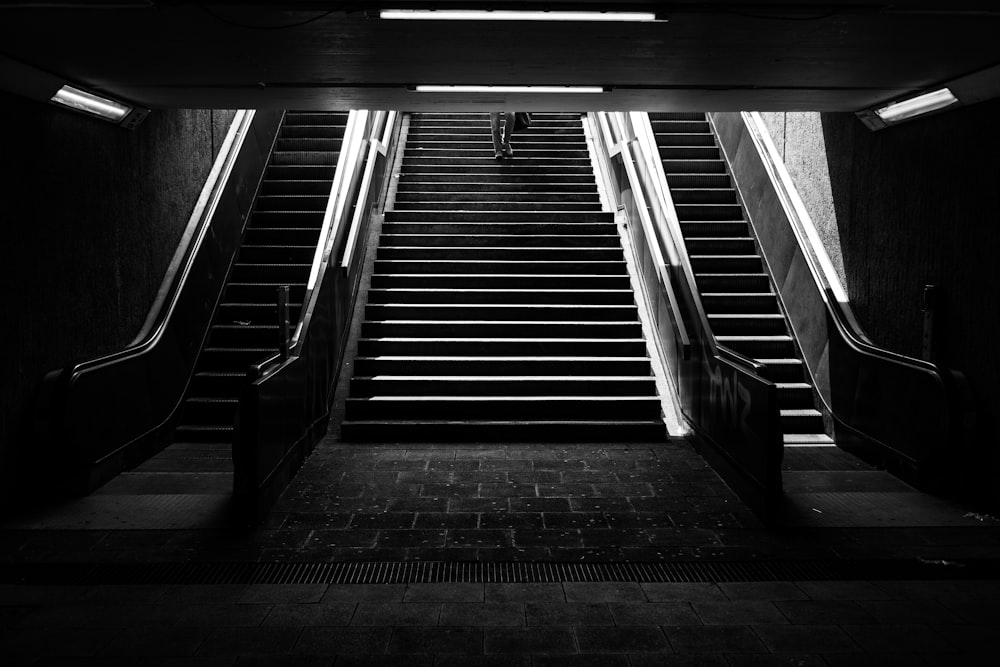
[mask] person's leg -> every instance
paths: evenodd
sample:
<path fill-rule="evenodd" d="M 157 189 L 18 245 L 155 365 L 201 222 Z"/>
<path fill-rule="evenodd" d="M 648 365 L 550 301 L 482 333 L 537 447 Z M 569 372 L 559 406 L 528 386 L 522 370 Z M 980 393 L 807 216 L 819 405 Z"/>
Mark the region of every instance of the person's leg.
<path fill-rule="evenodd" d="M 501 137 L 500 116 L 500 112 L 490 112 L 490 118 L 493 146 L 496 160 L 503 157 L 503 151 Z"/>
<path fill-rule="evenodd" d="M 502 150 L 505 157 L 513 157 L 513 151 L 510 144 L 513 133 L 514 125 L 514 112 L 505 112 L 505 118 L 503 136 Z"/>

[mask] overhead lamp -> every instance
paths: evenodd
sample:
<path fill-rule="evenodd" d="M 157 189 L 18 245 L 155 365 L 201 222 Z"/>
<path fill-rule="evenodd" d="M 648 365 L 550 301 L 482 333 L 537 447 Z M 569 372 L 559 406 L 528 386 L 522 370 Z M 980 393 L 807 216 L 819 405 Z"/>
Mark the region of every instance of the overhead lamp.
<path fill-rule="evenodd" d="M 67 85 L 63 85 L 50 100 L 50 102 L 129 128 L 135 127 L 150 111 L 101 96 Z"/>
<path fill-rule="evenodd" d="M 389 9 L 379 11 L 379 17 L 383 19 L 432 20 L 527 21 L 581 21 L 604 22 L 650 22 L 658 20 L 656 14 L 651 12 L 575 11 L 524 11 L 502 10 L 427 10 L 405 9 Z"/>
<path fill-rule="evenodd" d="M 857 114 L 870 129 L 877 130 L 909 120 L 959 104 L 958 98 L 953 94 L 949 88 L 942 88 L 937 90 L 921 94 L 914 97 L 896 101 L 881 107 L 863 110 Z"/>
<path fill-rule="evenodd" d="M 607 92 L 607 88 L 599 86 L 521 86 L 515 85 L 507 86 L 501 85 L 497 86 L 489 85 L 418 85 L 414 87 L 415 92 L 474 93 L 582 93 L 593 94 Z"/>

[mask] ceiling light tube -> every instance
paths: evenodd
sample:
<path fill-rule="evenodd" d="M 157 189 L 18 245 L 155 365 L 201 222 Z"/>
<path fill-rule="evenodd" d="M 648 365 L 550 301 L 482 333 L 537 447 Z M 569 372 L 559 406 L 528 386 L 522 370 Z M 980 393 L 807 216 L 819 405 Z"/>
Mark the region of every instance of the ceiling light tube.
<path fill-rule="evenodd" d="M 606 88 L 599 86 L 516 86 L 467 85 L 418 85 L 413 89 L 419 92 L 474 93 L 577 93 L 595 94 L 607 92 Z"/>
<path fill-rule="evenodd" d="M 905 100 L 892 103 L 876 110 L 875 112 L 885 123 L 895 123 L 945 108 L 957 103 L 957 99 L 947 87 L 930 92 Z"/>
<path fill-rule="evenodd" d="M 132 111 L 132 107 L 73 87 L 65 84 L 49 101 L 117 123 L 123 119 Z"/>
<path fill-rule="evenodd" d="M 649 12 L 598 12 L 576 11 L 521 11 L 499 10 L 426 10 L 390 9 L 380 11 L 379 16 L 384 19 L 435 20 L 473 20 L 496 21 L 584 21 L 607 22 L 651 22 L 657 20 L 656 14 Z"/>

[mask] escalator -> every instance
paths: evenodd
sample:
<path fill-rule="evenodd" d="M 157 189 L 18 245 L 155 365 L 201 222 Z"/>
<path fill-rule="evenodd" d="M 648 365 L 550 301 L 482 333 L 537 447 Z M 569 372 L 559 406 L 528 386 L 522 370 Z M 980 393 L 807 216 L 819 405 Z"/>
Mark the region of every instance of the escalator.
<path fill-rule="evenodd" d="M 703 113 L 650 113 L 649 118 L 702 303 L 717 343 L 755 361 L 763 367 L 763 375 L 776 384 L 781 426 L 785 445 L 832 445 L 833 441 L 826 432 L 822 413 L 815 408 L 814 393 L 770 277 L 765 267 L 753 233 L 708 120 Z"/>
<path fill-rule="evenodd" d="M 278 287 L 289 285 L 288 311 L 290 323 L 297 322 L 322 226 L 347 122 L 348 113 L 289 112 L 285 114 L 239 248 L 190 383 L 173 440 L 180 442 L 232 443 L 237 407 L 251 365 L 274 355 L 279 349 L 280 332 L 277 299 Z"/>

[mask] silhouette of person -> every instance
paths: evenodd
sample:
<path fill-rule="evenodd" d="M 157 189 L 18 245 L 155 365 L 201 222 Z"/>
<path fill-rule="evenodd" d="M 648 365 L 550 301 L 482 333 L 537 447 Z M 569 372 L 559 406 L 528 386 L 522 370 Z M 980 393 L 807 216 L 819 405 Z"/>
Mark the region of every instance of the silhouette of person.
<path fill-rule="evenodd" d="M 513 152 L 510 143 L 514 129 L 515 112 L 490 112 L 490 118 L 492 134 L 492 139 L 496 160 L 513 157 Z M 501 136 L 501 115 L 505 116 Z"/>

